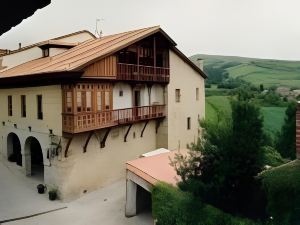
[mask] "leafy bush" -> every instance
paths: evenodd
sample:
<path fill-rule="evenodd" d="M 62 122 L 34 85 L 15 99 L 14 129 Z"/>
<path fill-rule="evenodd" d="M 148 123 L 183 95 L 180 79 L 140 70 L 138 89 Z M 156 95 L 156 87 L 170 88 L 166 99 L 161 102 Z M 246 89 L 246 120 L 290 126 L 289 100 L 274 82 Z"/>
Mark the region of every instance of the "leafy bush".
<path fill-rule="evenodd" d="M 181 191 L 179 189 L 167 184 L 161 183 L 153 188 L 152 193 L 152 206 L 154 219 L 158 220 L 157 221 L 157 225 L 256 225 L 260 224 L 247 219 L 239 218 L 223 212 L 215 207 L 202 203 L 199 199 L 195 199 L 191 194 Z"/>
<path fill-rule="evenodd" d="M 266 193 L 268 203 L 267 208 L 269 215 L 274 218 L 274 224 L 283 225 L 300 225 L 300 160 L 296 160 L 291 162 L 264 172 L 259 175 L 262 181 L 263 187 Z"/>
<path fill-rule="evenodd" d="M 264 160 L 263 158 L 264 165 L 273 166 L 271 167 L 276 167 L 281 165 L 287 162 L 288 161 L 284 159 L 277 150 L 270 146 L 265 146 L 264 148 L 263 146 L 264 156 Z"/>

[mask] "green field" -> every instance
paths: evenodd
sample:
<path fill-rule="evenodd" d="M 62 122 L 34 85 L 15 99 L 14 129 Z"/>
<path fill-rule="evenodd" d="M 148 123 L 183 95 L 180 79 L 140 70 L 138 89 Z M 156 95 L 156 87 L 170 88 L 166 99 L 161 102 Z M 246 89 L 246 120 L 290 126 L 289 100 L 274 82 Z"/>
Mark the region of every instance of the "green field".
<path fill-rule="evenodd" d="M 202 55 L 196 55 L 191 57 L 191 60 L 195 62 L 196 58 L 200 58 L 204 59 L 204 63 L 205 67 L 218 67 L 223 69 L 229 73 L 229 77 L 236 78 L 238 77 L 255 85 L 258 86 L 262 83 L 265 87 L 276 86 L 285 86 L 289 87 L 300 88 L 300 61 L 285 61 L 281 60 L 259 59 L 238 57 L 224 56 Z"/>
<path fill-rule="evenodd" d="M 284 107 L 262 107 L 261 110 L 262 115 L 264 118 L 264 130 L 271 135 L 275 135 L 278 130 L 279 132 L 284 122 L 285 112 L 286 108 Z M 206 119 L 211 121 L 215 121 L 219 118 L 217 118 L 218 114 L 217 112 L 219 111 L 219 116 L 230 116 L 231 112 L 230 102 L 228 97 L 226 96 L 208 96 L 210 97 L 206 97 Z"/>

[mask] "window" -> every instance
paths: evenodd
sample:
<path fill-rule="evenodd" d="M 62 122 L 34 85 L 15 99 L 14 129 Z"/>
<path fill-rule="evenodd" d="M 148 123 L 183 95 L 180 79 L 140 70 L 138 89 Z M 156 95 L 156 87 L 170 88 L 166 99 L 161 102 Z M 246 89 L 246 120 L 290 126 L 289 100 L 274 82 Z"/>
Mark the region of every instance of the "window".
<path fill-rule="evenodd" d="M 97 94 L 97 110 L 100 111 L 102 110 L 102 96 L 100 91 L 98 91 Z"/>
<path fill-rule="evenodd" d="M 8 96 L 8 116 L 12 116 L 13 115 L 12 108 L 12 96 L 10 96 L 12 95 Z"/>
<path fill-rule="evenodd" d="M 123 90 L 120 90 L 119 93 L 119 97 L 122 97 L 123 95 Z"/>
<path fill-rule="evenodd" d="M 49 55 L 49 48 L 44 49 L 42 50 L 43 54 L 43 57 L 48 57 Z"/>
<path fill-rule="evenodd" d="M 70 91 L 68 91 L 66 95 L 66 106 L 67 112 L 72 112 L 72 92 Z"/>
<path fill-rule="evenodd" d="M 105 91 L 105 109 L 108 110 L 110 109 L 110 92 L 109 91 Z"/>
<path fill-rule="evenodd" d="M 26 117 L 26 96 L 25 95 L 21 95 L 21 117 Z"/>
<path fill-rule="evenodd" d="M 42 95 L 37 95 L 37 118 L 40 120 L 44 119 L 43 118 L 43 114 L 42 99 Z"/>
<path fill-rule="evenodd" d="M 199 99 L 199 88 L 196 88 L 196 101 L 200 100 Z"/>
<path fill-rule="evenodd" d="M 190 130 L 191 128 L 191 117 L 188 117 L 187 120 L 187 130 Z"/>
<path fill-rule="evenodd" d="M 181 98 L 180 89 L 175 89 L 175 100 L 176 102 L 180 102 L 180 96 Z"/>
<path fill-rule="evenodd" d="M 87 91 L 86 94 L 86 111 L 89 112 L 92 110 L 92 98 L 91 91 Z"/>
<path fill-rule="evenodd" d="M 82 94 L 79 90 L 79 92 L 77 92 L 77 112 L 82 112 Z"/>

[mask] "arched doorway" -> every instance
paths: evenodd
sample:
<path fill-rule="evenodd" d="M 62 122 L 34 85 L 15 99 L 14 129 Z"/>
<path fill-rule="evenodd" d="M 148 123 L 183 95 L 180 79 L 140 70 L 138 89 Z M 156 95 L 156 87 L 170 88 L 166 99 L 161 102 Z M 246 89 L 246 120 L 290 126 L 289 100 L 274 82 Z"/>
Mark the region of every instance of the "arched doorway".
<path fill-rule="evenodd" d="M 18 137 L 15 133 L 9 133 L 7 137 L 7 157 L 8 161 L 13 162 L 15 162 L 17 165 L 22 166 L 22 161 L 21 146 L 20 141 Z"/>
<path fill-rule="evenodd" d="M 40 180 L 44 180 L 44 170 L 43 155 L 41 146 L 39 142 L 36 138 L 32 137 L 28 137 L 25 143 L 25 150 L 26 156 L 25 154 L 26 168 L 26 174 L 34 177 Z"/>

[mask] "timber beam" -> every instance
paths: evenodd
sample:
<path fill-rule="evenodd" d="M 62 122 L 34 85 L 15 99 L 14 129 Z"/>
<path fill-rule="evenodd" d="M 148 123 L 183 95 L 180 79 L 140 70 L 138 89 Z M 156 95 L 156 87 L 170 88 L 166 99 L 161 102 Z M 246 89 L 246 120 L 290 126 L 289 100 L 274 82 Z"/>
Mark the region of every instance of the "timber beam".
<path fill-rule="evenodd" d="M 111 130 L 111 128 L 108 128 L 106 131 L 106 132 L 103 138 L 100 143 L 100 148 L 104 148 L 105 146 L 106 141 L 109 134 Z"/>
<path fill-rule="evenodd" d="M 147 126 L 149 122 L 149 120 L 147 120 L 141 132 L 141 133 L 140 137 L 144 137 L 143 136 L 145 129 Z"/>
<path fill-rule="evenodd" d="M 68 156 L 68 154 L 69 148 L 73 139 L 73 134 L 72 136 L 68 138 L 68 140 L 65 151 L 64 155 L 66 159 Z"/>
<path fill-rule="evenodd" d="M 131 128 L 133 124 L 130 124 L 124 137 L 124 142 L 127 142 L 127 137 Z"/>
<path fill-rule="evenodd" d="M 89 142 L 94 133 L 94 131 L 90 131 L 87 138 L 84 146 L 83 147 L 83 153 L 86 153 Z"/>

